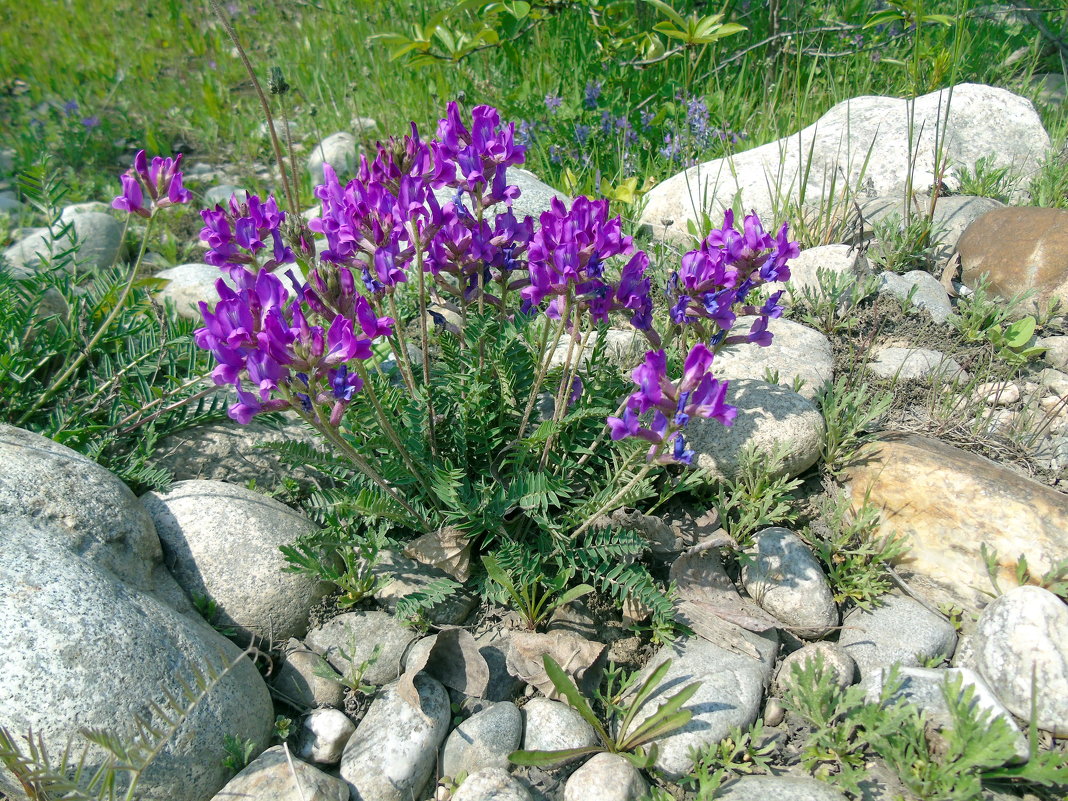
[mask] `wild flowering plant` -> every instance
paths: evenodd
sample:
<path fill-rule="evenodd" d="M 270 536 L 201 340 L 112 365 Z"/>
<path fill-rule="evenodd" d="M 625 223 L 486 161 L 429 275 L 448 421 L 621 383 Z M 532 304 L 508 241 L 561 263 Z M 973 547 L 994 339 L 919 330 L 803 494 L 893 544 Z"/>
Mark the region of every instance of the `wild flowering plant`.
<path fill-rule="evenodd" d="M 469 119 L 451 102 L 433 140 L 424 142 L 414 124 L 403 140 L 389 140 L 361 160 L 355 178 L 343 184 L 328 164 L 316 193 L 322 212 L 308 223 L 279 209 L 274 199 L 247 196 L 202 212 L 209 262 L 221 268 L 216 304 L 200 303 L 205 325 L 194 334 L 198 345 L 214 354 L 214 383 L 235 387 L 230 417 L 245 424 L 258 414 L 290 410 L 319 432 L 340 457 L 327 471 L 337 484 L 319 496 L 318 505 L 347 510 L 349 522 L 382 527 L 409 544 L 409 552 L 467 582 L 474 554 L 483 554 L 524 581 L 547 574 L 547 563 L 622 598 L 635 596 L 664 615 L 671 612 L 656 584 L 631 556 L 643 545 L 621 532 L 592 530 L 593 521 L 611 510 L 672 489 L 661 481 L 666 465 L 693 462 L 684 431 L 695 416 L 731 424 L 737 411 L 725 402 L 727 384 L 711 375 L 716 350 L 736 341 L 771 342 L 766 319 L 781 313 L 777 295 L 759 306 L 746 305 L 758 284 L 788 279 L 787 261 L 798 253 L 784 226 L 773 238 L 751 214 L 738 232 L 731 214 L 696 250 L 686 254 L 664 290 L 654 289 L 647 255 L 638 250 L 604 200 L 554 201 L 538 220 L 517 217 L 512 208 L 520 190 L 508 181 L 508 168 L 523 163 L 524 148 L 493 107 L 477 106 Z M 608 325 L 629 325 L 651 347 L 632 375 L 632 391 L 607 356 Z M 739 312 L 758 315 L 748 333 L 729 335 Z M 164 203 L 157 179 L 134 166 L 156 204 Z M 134 213 L 141 206 L 135 185 L 124 179 L 123 200 Z M 323 456 L 294 446 L 293 452 L 323 465 Z"/>

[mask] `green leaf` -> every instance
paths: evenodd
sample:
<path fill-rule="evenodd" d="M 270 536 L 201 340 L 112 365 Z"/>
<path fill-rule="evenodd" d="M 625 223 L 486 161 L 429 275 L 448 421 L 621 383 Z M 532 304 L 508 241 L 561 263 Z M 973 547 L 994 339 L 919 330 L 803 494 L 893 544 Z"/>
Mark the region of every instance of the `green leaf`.
<path fill-rule="evenodd" d="M 593 711 L 588 702 L 571 679 L 548 653 L 542 657 L 546 673 L 557 690 L 568 702 L 595 730 L 603 743 L 607 744 L 612 741 L 600 721 Z"/>
<path fill-rule="evenodd" d="M 543 767 L 551 767 L 577 758 L 602 752 L 606 749 L 602 747 L 592 746 L 551 751 L 541 751 L 519 750 L 512 752 L 508 757 L 509 761 L 517 765 Z"/>
<path fill-rule="evenodd" d="M 653 715 L 649 718 L 632 734 L 627 735 L 625 743 L 627 750 L 681 727 L 687 724 L 692 717 L 692 710 L 679 710 L 694 694 L 699 688 L 702 682 L 694 682 L 673 696 L 659 707 Z"/>
<path fill-rule="evenodd" d="M 567 591 L 553 606 L 554 608 L 564 606 L 595 591 L 595 588 L 588 584 L 581 584 Z"/>
<path fill-rule="evenodd" d="M 1020 348 L 1026 345 L 1032 337 L 1036 328 L 1036 318 L 1028 316 L 1015 322 L 1004 330 L 1004 340 L 1006 345 L 1011 348 Z"/>
<path fill-rule="evenodd" d="M 656 8 L 665 16 L 674 22 L 679 28 L 686 28 L 686 20 L 671 6 L 662 0 L 643 0 L 648 4 L 652 5 Z"/>

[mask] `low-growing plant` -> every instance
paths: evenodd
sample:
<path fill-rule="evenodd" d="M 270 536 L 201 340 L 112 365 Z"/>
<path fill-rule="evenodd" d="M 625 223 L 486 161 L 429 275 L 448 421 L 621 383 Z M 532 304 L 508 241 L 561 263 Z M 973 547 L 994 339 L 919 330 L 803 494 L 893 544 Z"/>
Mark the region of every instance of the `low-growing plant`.
<path fill-rule="evenodd" d="M 582 584 L 566 589 L 572 577 L 571 571 L 563 570 L 550 579 L 540 572 L 534 575 L 521 577 L 518 584 L 503 570 L 492 555 L 486 555 L 482 559 L 488 578 L 503 589 L 528 628 L 534 630 L 558 609 L 595 591 L 594 587 L 588 584 Z"/>
<path fill-rule="evenodd" d="M 991 198 L 1003 203 L 1007 203 L 1015 189 L 1016 181 L 1009 165 L 994 167 L 995 159 L 988 155 L 975 160 L 974 170 L 969 170 L 966 165 L 959 166 L 955 173 L 959 185 L 957 190 L 960 194 Z"/>
<path fill-rule="evenodd" d="M 829 336 L 850 331 L 856 326 L 856 307 L 878 290 L 878 277 L 869 275 L 859 277 L 851 273 L 834 271 L 820 266 L 817 270 L 817 285 L 804 287 L 790 294 L 789 315 Z"/>
<path fill-rule="evenodd" d="M 699 801 L 712 800 L 724 781 L 734 776 L 769 772 L 775 749 L 773 742 L 762 742 L 764 733 L 763 721 L 759 719 L 744 730 L 732 725 L 727 738 L 691 752 L 693 767 L 691 774 L 684 778 L 683 784 L 695 790 Z"/>
<path fill-rule="evenodd" d="M 878 597 L 888 592 L 893 585 L 887 568 L 908 552 L 907 542 L 895 534 L 879 534 L 879 510 L 865 502 L 859 509 L 854 510 L 850 499 L 845 491 L 819 499 L 817 519 L 807 526 L 803 535 L 823 564 L 836 602 L 851 602 L 863 608 L 870 608 Z"/>
<path fill-rule="evenodd" d="M 876 245 L 869 250 L 868 257 L 878 262 L 886 270 L 900 274 L 914 270 L 929 270 L 933 265 L 932 260 L 933 244 L 938 234 L 930 214 L 911 214 L 904 220 L 898 215 L 893 214 L 873 225 L 874 234 Z"/>
<path fill-rule="evenodd" d="M 379 560 L 379 546 L 373 536 L 365 536 L 352 545 L 338 546 L 336 559 L 331 559 L 303 542 L 279 547 L 288 562 L 286 570 L 312 574 L 337 586 L 341 592 L 336 601 L 339 608 L 346 609 L 356 605 L 375 592 L 381 582 L 373 569 Z"/>
<path fill-rule="evenodd" d="M 192 593 L 191 598 L 192 603 L 196 611 L 219 633 L 227 637 L 235 637 L 238 633 L 237 629 L 224 625 L 219 622 L 220 611 L 217 602 L 209 596 L 196 593 Z"/>
<path fill-rule="evenodd" d="M 513 764 L 546 767 L 602 752 L 620 754 L 640 769 L 646 769 L 655 762 L 657 753 L 656 739 L 687 725 L 694 713 L 682 707 L 700 687 L 700 682 L 691 683 L 660 704 L 654 712 L 640 723 L 635 723 L 636 717 L 643 706 L 656 692 L 671 666 L 671 659 L 660 664 L 626 701 L 617 697 L 613 703 L 621 712 L 619 719 L 606 726 L 597 716 L 590 704 L 573 681 L 547 653 L 543 659 L 545 670 L 557 691 L 592 727 L 600 740 L 598 745 L 552 751 L 517 750 L 511 753 L 508 758 Z"/>
<path fill-rule="evenodd" d="M 790 523 L 797 519 L 794 493 L 802 483 L 801 479 L 789 477 L 786 467 L 786 459 L 791 449 L 790 442 L 776 442 L 769 453 L 750 443 L 741 450 L 736 474 L 718 482 L 713 502 L 730 536 L 742 547 L 746 547 L 757 530 L 764 527 Z"/>
<path fill-rule="evenodd" d="M 368 658 L 357 664 L 346 649 L 339 646 L 337 650 L 339 656 L 348 663 L 349 667 L 343 674 L 339 675 L 324 658 L 320 657 L 313 667 L 313 674 L 318 677 L 338 682 L 355 695 L 372 695 L 377 688 L 371 684 L 364 683 L 363 678 L 365 673 L 372 665 L 376 663 L 381 653 L 382 645 L 377 642 Z M 354 641 L 350 646 L 355 653 L 356 645 Z"/>
<path fill-rule="evenodd" d="M 1013 567 L 1013 573 L 1017 586 L 1033 585 L 1046 589 L 1068 602 L 1068 558 L 1059 559 L 1047 570 L 1040 574 L 1034 574 L 1025 554 L 1020 554 Z M 995 594 L 1000 595 L 1004 593 L 999 582 L 999 574 L 1001 570 L 1001 561 L 998 552 L 984 543 L 980 543 L 980 551 L 984 565 Z"/>
<path fill-rule="evenodd" d="M 291 718 L 283 715 L 277 715 L 274 724 L 274 737 L 280 742 L 284 742 L 289 739 L 293 731 L 292 727 L 294 722 Z"/>
<path fill-rule="evenodd" d="M 989 342 L 998 357 L 1011 365 L 1018 367 L 1037 359 L 1046 349 L 1033 343 L 1037 320 L 1033 315 L 1019 316 L 1019 310 L 1032 293 L 1027 291 L 1007 301 L 1000 301 L 990 293 L 988 278 L 984 275 L 977 280 L 970 294 L 959 298 L 957 304 L 957 315 L 949 319 L 966 342 Z"/>
<path fill-rule="evenodd" d="M 821 451 L 823 469 L 832 475 L 837 475 L 848 466 L 859 449 L 874 436 L 877 426 L 893 405 L 894 397 L 890 390 L 874 385 L 856 375 L 840 374 L 833 382 L 829 382 L 819 389 L 815 399 L 825 421 L 826 432 Z"/>
<path fill-rule="evenodd" d="M 227 733 L 224 737 L 224 748 L 227 754 L 222 761 L 223 766 L 233 773 L 237 773 L 244 769 L 250 762 L 257 746 L 252 740 L 241 738 Z"/>

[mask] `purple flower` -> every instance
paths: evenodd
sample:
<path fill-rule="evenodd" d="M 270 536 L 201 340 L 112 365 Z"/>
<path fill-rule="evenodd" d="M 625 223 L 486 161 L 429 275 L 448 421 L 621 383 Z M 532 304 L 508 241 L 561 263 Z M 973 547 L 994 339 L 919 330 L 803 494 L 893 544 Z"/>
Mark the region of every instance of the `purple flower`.
<path fill-rule="evenodd" d="M 88 130 L 98 127 L 100 123 L 100 118 L 96 115 L 92 115 L 81 120 L 81 124 Z"/>
<path fill-rule="evenodd" d="M 546 108 L 553 112 L 560 108 L 562 104 L 562 97 L 550 94 L 545 96 L 544 101 Z"/>
<path fill-rule="evenodd" d="M 143 206 L 143 193 L 140 185 L 130 172 L 120 176 L 122 187 L 122 194 L 113 199 L 112 206 L 113 208 L 135 214 L 147 218 L 151 216 L 149 211 Z"/>
<path fill-rule="evenodd" d="M 63 110 L 66 116 L 71 116 L 77 112 L 79 108 L 79 105 L 77 101 L 72 99 L 63 104 Z"/>
<path fill-rule="evenodd" d="M 584 104 L 587 109 L 595 109 L 602 90 L 602 84 L 599 82 L 588 82 L 585 87 L 584 94 Z"/>
<path fill-rule="evenodd" d="M 114 208 L 149 217 L 159 208 L 188 202 L 192 197 L 182 184 L 182 174 L 179 170 L 181 154 L 172 159 L 168 158 L 155 157 L 149 167 L 145 151 L 141 150 L 135 156 L 133 168 L 120 177 L 123 185 L 123 193 L 114 199 L 112 204 Z M 150 208 L 145 208 L 143 202 L 146 192 L 151 201 Z M 135 182 L 140 184 L 136 193 L 130 183 Z"/>

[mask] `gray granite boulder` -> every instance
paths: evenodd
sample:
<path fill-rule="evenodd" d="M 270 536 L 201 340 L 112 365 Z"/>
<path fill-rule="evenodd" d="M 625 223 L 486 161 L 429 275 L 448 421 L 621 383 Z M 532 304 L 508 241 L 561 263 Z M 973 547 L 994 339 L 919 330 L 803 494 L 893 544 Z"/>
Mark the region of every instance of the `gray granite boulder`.
<path fill-rule="evenodd" d="M 278 501 L 240 486 L 217 481 L 190 480 L 175 483 L 168 493 L 147 492 L 140 500 L 152 518 L 163 545 L 168 566 L 189 597 L 203 596 L 217 602 L 219 624 L 236 628 L 241 638 L 254 637 L 280 639 L 302 636 L 307 630 L 309 612 L 331 589 L 331 585 L 308 575 L 286 571 L 287 562 L 279 547 L 292 544 L 297 538 L 317 530 L 313 522 Z"/>
<path fill-rule="evenodd" d="M 585 747 L 598 744 L 599 740 L 592 726 L 574 709 L 562 702 L 540 697 L 531 699 L 523 708 L 524 723 L 523 750 L 551 751 Z"/>
<path fill-rule="evenodd" d="M 449 735 L 445 743 L 441 760 L 442 775 L 456 777 L 463 773 L 471 774 L 488 767 L 509 768 L 508 754 L 519 748 L 523 734 L 523 714 L 512 702 L 501 702 L 492 704 L 460 723 Z"/>
<path fill-rule="evenodd" d="M 223 183 L 215 185 L 206 190 L 203 195 L 202 199 L 204 207 L 209 208 L 213 208 L 217 205 L 226 206 L 233 195 L 238 195 L 239 200 L 244 200 L 242 193 L 247 197 L 247 192 L 241 188 L 232 184 Z"/>
<path fill-rule="evenodd" d="M 956 632 L 949 621 L 931 611 L 912 598 L 895 594 L 887 594 L 879 599 L 880 605 L 868 610 L 857 607 L 844 618 L 839 645 L 856 663 L 862 679 L 883 668 L 898 663 L 906 667 L 919 667 L 921 659 L 952 656 L 957 640 Z"/>
<path fill-rule="evenodd" d="M 856 673 L 856 664 L 853 658 L 835 643 L 823 641 L 808 644 L 784 657 L 779 665 L 776 676 L 777 689 L 781 692 L 787 691 L 795 681 L 793 674 L 795 666 L 806 670 L 810 663 L 814 665 L 820 663 L 824 674 L 828 674 L 838 686 L 844 688 L 853 685 Z"/>
<path fill-rule="evenodd" d="M 788 282 L 771 282 L 761 286 L 762 293 L 766 296 L 779 290 L 785 290 L 785 296 L 795 301 L 809 294 L 820 298 L 824 297 L 820 282 L 821 271 L 836 276 L 839 283 L 854 283 L 861 277 L 870 273 L 870 264 L 861 249 L 845 244 L 830 244 L 802 250 L 798 256 L 789 262 L 790 278 Z"/>
<path fill-rule="evenodd" d="M 152 277 L 167 283 L 155 293 L 160 300 L 172 302 L 178 315 L 187 319 L 202 320 L 198 303 L 203 300 L 212 308 L 218 300 L 218 294 L 214 284 L 221 278 L 230 286 L 235 286 L 231 278 L 217 267 L 200 263 L 188 263 L 157 271 Z"/>
<path fill-rule="evenodd" d="M 346 746 L 341 761 L 341 776 L 349 785 L 351 797 L 363 801 L 406 801 L 421 797 L 422 790 L 433 775 L 439 747 L 446 735 L 450 719 L 450 708 L 448 694 L 440 683 L 425 674 L 415 676 L 415 687 L 418 693 L 419 708 L 414 707 L 398 693 L 396 684 L 386 687 L 378 694 Z"/>
<path fill-rule="evenodd" d="M 1035 702 L 1035 721 L 1038 727 L 1059 737 L 1068 737 L 1068 606 L 1051 592 L 1035 586 L 1022 586 L 1009 591 L 995 600 L 981 612 L 972 640 L 975 666 L 998 697 L 1012 713 L 1026 720 L 1031 720 L 1032 696 Z"/>
<path fill-rule="evenodd" d="M 759 532 L 754 539 L 754 547 L 747 552 L 750 557 L 743 566 L 742 581 L 747 593 L 767 612 L 781 622 L 794 634 L 809 639 L 816 639 L 826 635 L 839 621 L 838 610 L 833 598 L 828 580 L 820 564 L 809 549 L 795 533 L 780 527 L 773 527 Z"/>
<path fill-rule="evenodd" d="M 101 212 L 86 212 L 69 217 L 71 231 L 67 235 L 59 236 L 52 246 L 52 252 L 58 254 L 70 248 L 76 240 L 78 248 L 75 264 L 75 269 L 110 268 L 118 259 L 122 250 L 123 225 L 110 214 Z M 50 236 L 47 229 L 42 229 L 11 246 L 2 254 L 17 276 L 27 276 L 36 271 L 42 264 L 41 256 L 48 257 Z"/>
<path fill-rule="evenodd" d="M 139 782 L 137 798 L 143 801 L 207 801 L 226 782 L 224 735 L 251 740 L 255 754 L 268 745 L 275 715 L 268 690 L 254 665 L 223 637 L 120 578 L 91 554 L 82 555 L 61 543 L 52 520 L 37 519 L 16 518 L 5 525 L 0 549 L 0 674 L 0 725 L 19 737 L 32 729 L 53 757 L 59 755 L 73 735 L 77 754 L 82 744 L 75 734 L 82 727 L 101 728 L 129 742 L 137 735 L 136 718 L 151 716 L 150 703 L 165 703 L 166 694 L 181 699 L 183 688 L 194 683 L 194 671 L 230 669 L 185 719 Z M 101 762 L 102 752 L 94 746 L 85 761 L 90 775 Z M 19 798 L 7 775 L 0 774 L 0 791 Z"/>
<path fill-rule="evenodd" d="M 336 678 L 325 678 L 317 673 L 317 668 L 324 666 L 334 671 L 321 655 L 305 647 L 300 640 L 291 637 L 284 650 L 283 660 L 271 679 L 271 686 L 279 699 L 302 711 L 306 709 L 325 706 L 340 708 L 344 702 L 345 688 L 340 682 L 340 676 L 335 674 Z"/>
<path fill-rule="evenodd" d="M 811 401 L 783 387 L 756 379 L 737 379 L 729 383 L 726 401 L 738 408 L 738 414 L 730 428 L 717 421 L 700 418 L 692 419 L 686 429 L 687 444 L 695 453 L 693 465 L 710 471 L 709 481 L 736 477 L 744 449 L 753 448 L 759 455 L 769 455 L 782 447 L 783 467 L 777 472 L 790 476 L 799 474 L 815 463 L 819 456 L 825 434 L 825 426 L 822 415 Z"/>
<path fill-rule="evenodd" d="M 960 237 L 970 224 L 987 212 L 1005 205 L 991 198 L 963 195 L 938 197 L 932 217 L 931 247 L 935 264 L 940 265 L 953 253 Z M 869 229 L 881 223 L 903 225 L 905 214 L 903 194 L 898 194 L 872 198 L 861 205 L 861 212 Z M 923 199 L 911 208 L 912 217 L 928 217 L 929 200 Z M 882 245 L 879 241 L 870 243 L 869 256 L 878 261 Z"/>

